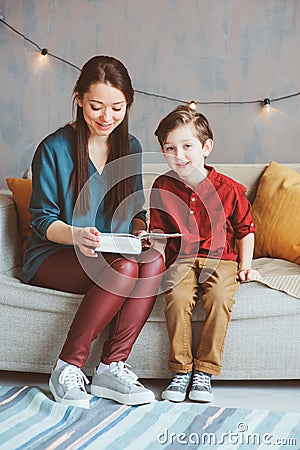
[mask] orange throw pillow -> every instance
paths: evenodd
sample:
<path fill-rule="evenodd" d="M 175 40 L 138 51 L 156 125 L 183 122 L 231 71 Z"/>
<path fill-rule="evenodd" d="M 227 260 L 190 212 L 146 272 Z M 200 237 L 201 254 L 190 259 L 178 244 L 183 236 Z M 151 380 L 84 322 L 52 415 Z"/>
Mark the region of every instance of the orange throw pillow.
<path fill-rule="evenodd" d="M 31 232 L 30 224 L 31 216 L 28 210 L 30 200 L 32 191 L 32 179 L 8 178 L 6 180 L 9 189 L 12 193 L 17 209 L 18 217 L 22 240 L 22 253 L 24 253 L 27 247 L 27 240 Z"/>
<path fill-rule="evenodd" d="M 295 263 L 300 264 L 300 174 L 294 170 L 272 161 L 261 176 L 256 197 L 253 204 L 253 218 L 257 228 L 254 257 L 271 257 L 288 260 Z"/>

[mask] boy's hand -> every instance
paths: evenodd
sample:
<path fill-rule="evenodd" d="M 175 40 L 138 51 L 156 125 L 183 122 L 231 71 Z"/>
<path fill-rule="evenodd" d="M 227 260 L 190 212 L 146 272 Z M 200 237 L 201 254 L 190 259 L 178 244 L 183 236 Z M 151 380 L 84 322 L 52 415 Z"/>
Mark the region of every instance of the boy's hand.
<path fill-rule="evenodd" d="M 143 247 L 150 247 L 154 249 L 160 253 L 164 255 L 165 248 L 167 243 L 167 239 L 166 238 L 158 239 L 152 239 L 147 237 L 146 239 L 142 239 L 142 243 Z M 148 234 L 145 230 L 141 230 L 140 232 L 139 230 L 138 236 L 143 236 L 143 234 Z M 164 233 L 160 230 L 154 230 L 155 233 Z"/>
<path fill-rule="evenodd" d="M 165 260 L 165 248 L 167 244 L 167 240 L 166 238 L 158 239 L 152 239 L 150 238 L 151 247 L 160 253 L 161 253 Z M 157 229 L 152 230 L 152 231 L 159 234 L 159 233 L 163 233 L 163 231 L 158 229 Z"/>
<path fill-rule="evenodd" d="M 167 239 L 165 238 L 163 239 L 158 239 L 160 240 L 154 239 L 150 239 L 151 247 L 157 251 L 162 254 L 164 254 L 165 248 L 167 243 Z"/>
<path fill-rule="evenodd" d="M 262 279 L 262 278 L 261 274 L 256 270 L 251 268 L 249 269 L 241 269 L 238 271 L 238 275 L 242 283 L 243 282 L 257 281 Z"/>
<path fill-rule="evenodd" d="M 142 247 L 149 248 L 151 247 L 151 244 L 148 238 L 148 237 L 144 239 L 142 239 Z M 137 236 L 142 237 L 143 235 L 147 235 L 148 234 L 146 230 L 139 230 L 137 234 Z"/>

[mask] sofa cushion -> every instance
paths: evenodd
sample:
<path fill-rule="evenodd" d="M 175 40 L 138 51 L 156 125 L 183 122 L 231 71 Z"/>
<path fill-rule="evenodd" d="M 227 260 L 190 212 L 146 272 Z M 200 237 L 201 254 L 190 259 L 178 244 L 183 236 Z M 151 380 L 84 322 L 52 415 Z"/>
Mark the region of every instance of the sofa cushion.
<path fill-rule="evenodd" d="M 31 216 L 28 210 L 32 189 L 32 179 L 8 178 L 6 180 L 8 187 L 12 193 L 17 209 L 19 224 L 21 233 L 22 243 L 22 254 L 24 253 L 27 247 L 27 240 L 31 232 L 30 224 Z"/>
<path fill-rule="evenodd" d="M 82 295 L 63 292 L 29 285 L 21 283 L 18 278 L 19 274 L 19 268 L 0 274 L 0 281 L 2 288 L 0 294 L 0 303 L 1 307 L 12 307 L 20 309 L 43 312 L 46 314 L 53 314 L 74 315 L 83 297 Z M 300 314 L 300 301 L 284 293 L 269 288 L 260 283 L 254 282 L 241 284 L 235 296 L 236 304 L 233 310 L 232 320 L 245 320 L 253 318 L 276 317 L 280 316 Z M 165 303 L 164 294 L 159 294 L 153 310 L 148 320 L 150 322 L 165 322 L 165 314 L 164 316 Z M 205 315 L 200 300 L 194 310 L 193 321 L 204 321 Z M 10 295 L 13 289 L 14 295 Z"/>
<path fill-rule="evenodd" d="M 293 170 L 277 163 L 272 161 L 262 175 L 258 188 L 255 200 L 253 204 L 253 218 L 257 228 L 255 248 L 255 257 L 270 257 L 283 259 L 300 264 L 300 174 Z"/>

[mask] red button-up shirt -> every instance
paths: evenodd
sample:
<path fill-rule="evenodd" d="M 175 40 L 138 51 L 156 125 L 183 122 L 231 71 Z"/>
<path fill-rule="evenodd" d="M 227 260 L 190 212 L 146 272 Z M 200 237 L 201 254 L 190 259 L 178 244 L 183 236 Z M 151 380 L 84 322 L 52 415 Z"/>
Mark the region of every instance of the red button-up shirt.
<path fill-rule="evenodd" d="M 246 190 L 244 186 L 232 179 L 220 173 L 216 172 L 214 168 L 205 165 L 210 174 L 193 189 L 182 181 L 174 171 L 170 171 L 156 179 L 153 185 L 150 198 L 150 230 L 161 230 L 166 233 L 181 233 L 185 236 L 178 238 L 171 238 L 167 240 L 166 255 L 167 267 L 177 258 L 192 257 L 197 256 L 236 261 L 239 257 L 234 249 L 236 240 L 256 231 L 251 214 L 251 205 L 245 195 Z"/>

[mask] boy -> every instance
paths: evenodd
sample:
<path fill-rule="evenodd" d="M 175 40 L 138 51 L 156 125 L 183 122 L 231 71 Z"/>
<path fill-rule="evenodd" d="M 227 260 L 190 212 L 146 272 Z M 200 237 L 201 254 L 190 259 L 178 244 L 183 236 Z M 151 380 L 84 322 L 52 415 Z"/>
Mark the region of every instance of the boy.
<path fill-rule="evenodd" d="M 165 275 L 166 291 L 166 318 L 170 344 L 169 367 L 175 374 L 173 380 L 162 393 L 162 398 L 176 402 L 184 401 L 190 384 L 189 400 L 207 402 L 212 401 L 211 375 L 219 375 L 222 367 L 221 362 L 227 330 L 235 301 L 234 296 L 240 281 L 252 281 L 260 278 L 260 274 L 251 268 L 254 243 L 255 226 L 251 216 L 251 206 L 245 195 L 245 187 L 205 164 L 205 158 L 211 153 L 213 146 L 213 134 L 206 117 L 186 105 L 178 107 L 161 120 L 155 133 L 171 171 L 158 177 L 155 181 L 151 193 L 150 203 L 151 207 L 150 228 L 170 233 L 181 232 L 183 237 L 168 240 L 165 252 L 167 270 Z M 196 303 L 200 288 L 206 317 L 196 353 L 192 354 L 192 311 Z"/>

